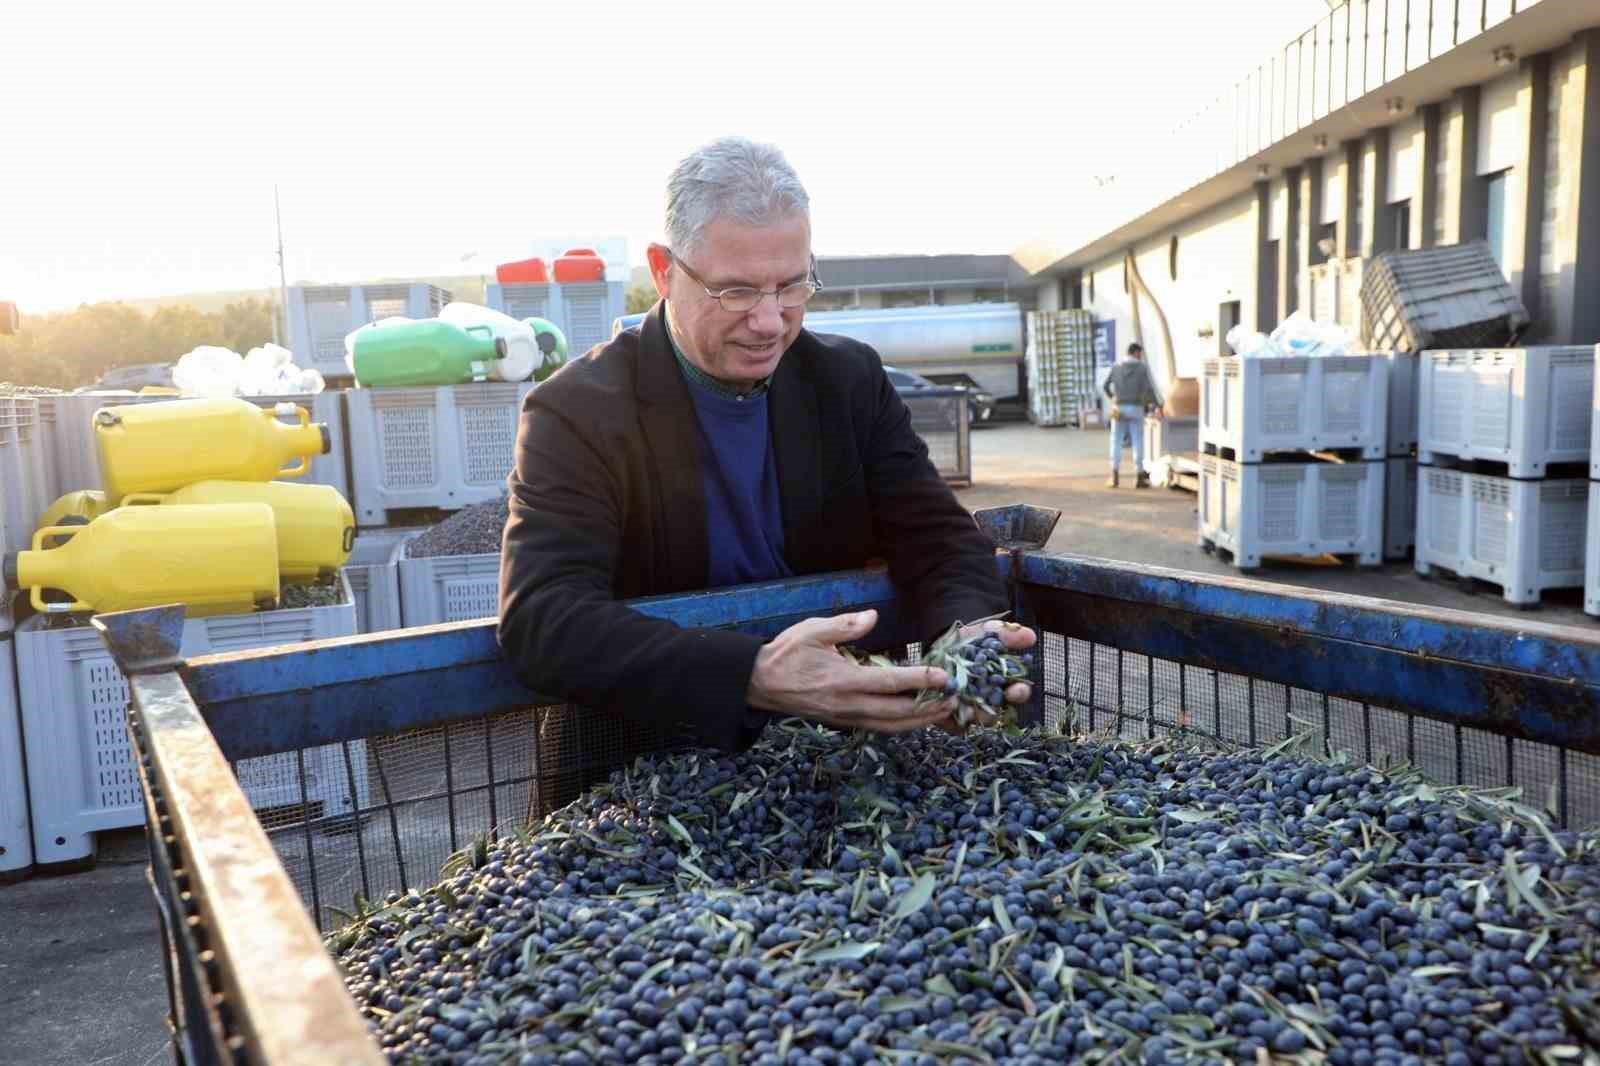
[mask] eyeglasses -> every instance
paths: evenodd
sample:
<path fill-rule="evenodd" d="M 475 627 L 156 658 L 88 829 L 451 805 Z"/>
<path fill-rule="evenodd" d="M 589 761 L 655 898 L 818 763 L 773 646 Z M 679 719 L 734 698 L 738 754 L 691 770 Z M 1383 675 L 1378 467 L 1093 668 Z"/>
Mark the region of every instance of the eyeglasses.
<path fill-rule="evenodd" d="M 775 296 L 779 307 L 785 309 L 794 309 L 805 305 L 823 287 L 816 274 L 816 264 L 814 255 L 811 259 L 808 279 L 773 290 L 762 290 L 750 287 L 735 287 L 714 291 L 676 254 L 668 250 L 668 255 L 687 275 L 704 289 L 708 297 L 717 300 L 722 308 L 731 313 L 747 313 L 755 309 L 767 295 Z"/>

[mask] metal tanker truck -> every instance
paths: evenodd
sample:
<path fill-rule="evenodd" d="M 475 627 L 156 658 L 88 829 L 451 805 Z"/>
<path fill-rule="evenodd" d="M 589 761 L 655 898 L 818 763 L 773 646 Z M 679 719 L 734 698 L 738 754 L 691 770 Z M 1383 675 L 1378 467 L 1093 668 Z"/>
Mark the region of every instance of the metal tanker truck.
<path fill-rule="evenodd" d="M 815 332 L 844 335 L 872 346 L 886 364 L 913 371 L 940 384 L 974 384 L 1000 401 L 1014 403 L 1023 399 L 1024 313 L 1017 303 L 974 304 L 806 313 L 805 326 Z M 644 313 L 618 317 L 613 324 L 612 335 L 643 320 Z"/>

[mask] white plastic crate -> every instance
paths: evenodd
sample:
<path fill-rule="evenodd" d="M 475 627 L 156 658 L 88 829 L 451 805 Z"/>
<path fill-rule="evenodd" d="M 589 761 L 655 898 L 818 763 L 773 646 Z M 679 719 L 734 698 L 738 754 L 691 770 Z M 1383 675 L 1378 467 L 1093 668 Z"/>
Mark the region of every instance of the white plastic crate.
<path fill-rule="evenodd" d="M 1204 360 L 1200 412 L 1200 441 L 1209 450 L 1229 450 L 1234 461 L 1259 462 L 1267 453 L 1315 450 L 1357 450 L 1362 458 L 1379 459 L 1385 455 L 1388 426 L 1388 360 L 1382 355 L 1282 358 L 1220 358 Z"/>
<path fill-rule="evenodd" d="M 485 300 L 488 306 L 516 318 L 540 317 L 554 323 L 568 341 L 569 358 L 578 358 L 594 346 L 610 341 L 613 321 L 625 311 L 625 285 L 621 282 L 603 282 L 487 285 Z"/>
<path fill-rule="evenodd" d="M 1156 465 L 1166 456 L 1175 454 L 1180 455 L 1199 453 L 1198 419 L 1194 417 L 1185 418 L 1165 416 L 1161 418 L 1147 417 L 1143 420 L 1144 436 L 1144 457 L 1146 473 L 1153 473 Z"/>
<path fill-rule="evenodd" d="M 1600 373 L 1595 373 L 1594 378 L 1591 408 L 1591 431 L 1590 478 L 1600 480 Z M 1596 346 L 1594 353 L 1597 362 L 1600 362 L 1600 346 Z"/>
<path fill-rule="evenodd" d="M 144 823 L 144 812 L 135 760 L 126 731 L 127 684 L 96 630 L 88 626 L 45 629 L 46 617 L 34 616 L 15 633 L 23 737 L 28 767 L 35 861 L 40 864 L 68 862 L 93 856 L 95 833 Z M 354 635 L 355 611 L 346 586 L 344 604 L 194 619 L 185 622 L 181 651 L 184 657 Z M 357 788 L 352 795 L 339 745 L 306 751 L 306 796 L 328 816 L 348 812 L 367 799 L 365 743 L 349 744 Z M 293 753 L 242 760 L 235 769 L 248 798 L 257 810 L 301 805 L 300 778 Z"/>
<path fill-rule="evenodd" d="M 1240 464 L 1213 456 L 1200 456 L 1199 539 L 1204 547 L 1225 549 L 1233 554 L 1235 566 L 1257 568 L 1264 556 L 1355 555 L 1360 565 L 1373 566 L 1381 564 L 1384 508 L 1384 462 Z"/>
<path fill-rule="evenodd" d="M 359 525 L 373 528 L 388 525 L 388 511 L 418 508 L 453 510 L 503 496 L 513 461 L 522 402 L 535 385 L 526 383 L 488 383 L 441 387 L 350 390 L 346 395 L 354 510 Z"/>
<path fill-rule="evenodd" d="M 38 516 L 52 501 L 43 452 L 46 446 L 39 421 L 37 400 L 32 396 L 17 394 L 0 394 L 0 551 L 20 551 L 29 548 Z"/>
<path fill-rule="evenodd" d="M 1426 577 L 1439 567 L 1501 586 L 1505 600 L 1516 605 L 1537 604 L 1544 589 L 1584 586 L 1589 486 L 1585 479 L 1520 480 L 1425 466 L 1419 471 L 1415 569 Z"/>
<path fill-rule="evenodd" d="M 1364 266 L 1360 293 L 1362 343 L 1370 347 L 1410 351 L 1487 346 L 1506 343 L 1529 323 L 1528 313 L 1485 240 L 1479 239 L 1455 245 L 1386 252 L 1375 257 Z"/>
<path fill-rule="evenodd" d="M 450 292 L 419 281 L 358 286 L 291 286 L 288 291 L 289 344 L 297 365 L 316 369 L 328 379 L 349 379 L 353 376 L 346 362 L 345 336 L 354 330 L 380 319 L 398 316 L 419 319 L 434 317 L 453 298 Z"/>
<path fill-rule="evenodd" d="M 128 392 L 80 392 L 40 398 L 51 409 L 43 420 L 50 435 L 47 446 L 55 476 L 51 502 L 64 493 L 100 488 L 102 483 L 92 428 L 93 413 L 102 406 L 141 404 L 170 400 L 168 396 L 149 396 Z"/>
<path fill-rule="evenodd" d="M 500 558 L 498 553 L 411 559 L 406 556 L 407 542 L 396 547 L 395 556 L 399 574 L 401 611 L 404 628 L 493 617 L 498 614 L 498 589 Z"/>
<path fill-rule="evenodd" d="M 1387 454 L 1391 456 L 1410 456 L 1416 447 L 1418 438 L 1418 377 L 1419 357 L 1414 353 L 1389 353 L 1386 357 L 1388 364 L 1388 407 Z"/>
<path fill-rule="evenodd" d="M 1415 544 L 1418 472 L 1418 463 L 1412 458 L 1390 457 L 1386 463 L 1385 485 L 1384 556 L 1388 560 L 1404 559 Z"/>
<path fill-rule="evenodd" d="M 416 530 L 374 530 L 358 535 L 344 571 L 354 598 L 356 613 L 356 632 L 363 634 L 388 631 L 402 628 L 399 574 L 395 559 L 395 547 L 403 540 L 416 534 Z"/>
<path fill-rule="evenodd" d="M 55 489 L 45 507 L 62 493 L 103 487 L 92 424 L 94 412 L 104 406 L 166 402 L 175 399 L 169 396 L 143 396 L 131 393 L 75 393 L 48 398 L 53 405 L 50 450 L 57 477 Z M 284 401 L 306 408 L 311 421 L 328 425 L 330 445 L 328 453 L 313 457 L 309 472 L 293 481 L 333 486 L 348 500 L 350 496 L 342 392 L 328 389 L 318 394 L 244 398 L 257 405 L 268 408 Z"/>
<path fill-rule="evenodd" d="M 1584 610 L 1588 615 L 1600 617 L 1600 486 L 1591 480 L 1589 487 L 1586 538 L 1585 584 Z"/>
<path fill-rule="evenodd" d="M 0 881 L 23 876 L 34 863 L 28 808 L 27 782 L 24 774 L 23 743 L 17 704 L 13 640 L 8 636 L 0 636 Z"/>
<path fill-rule="evenodd" d="M 1512 478 L 1544 477 L 1550 464 L 1591 462 L 1591 433 L 1595 348 L 1586 346 L 1484 350 L 1436 351 L 1422 353 L 1419 378 L 1418 459 L 1425 465 L 1434 465 L 1441 456 L 1505 463 Z"/>

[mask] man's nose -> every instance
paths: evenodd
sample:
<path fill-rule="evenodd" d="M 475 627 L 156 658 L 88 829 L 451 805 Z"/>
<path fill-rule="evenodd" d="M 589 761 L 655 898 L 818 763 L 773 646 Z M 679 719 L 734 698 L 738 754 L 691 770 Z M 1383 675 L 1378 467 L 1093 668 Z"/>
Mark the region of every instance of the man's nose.
<path fill-rule="evenodd" d="M 751 329 L 762 334 L 775 334 L 781 332 L 783 327 L 782 311 L 776 294 L 763 294 L 756 306 L 748 313 L 747 320 Z"/>

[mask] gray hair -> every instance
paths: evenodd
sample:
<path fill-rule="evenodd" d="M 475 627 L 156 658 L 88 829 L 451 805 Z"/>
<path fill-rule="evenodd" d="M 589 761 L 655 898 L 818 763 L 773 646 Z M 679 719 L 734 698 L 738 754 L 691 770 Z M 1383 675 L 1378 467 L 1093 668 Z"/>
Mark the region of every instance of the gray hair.
<path fill-rule="evenodd" d="M 701 146 L 681 161 L 669 176 L 666 193 L 666 233 L 670 248 L 684 255 L 698 243 L 706 226 L 719 217 L 729 217 L 748 225 L 766 225 L 794 215 L 809 216 L 809 198 L 796 173 L 776 146 L 757 143 L 741 137 L 725 137 Z"/>

